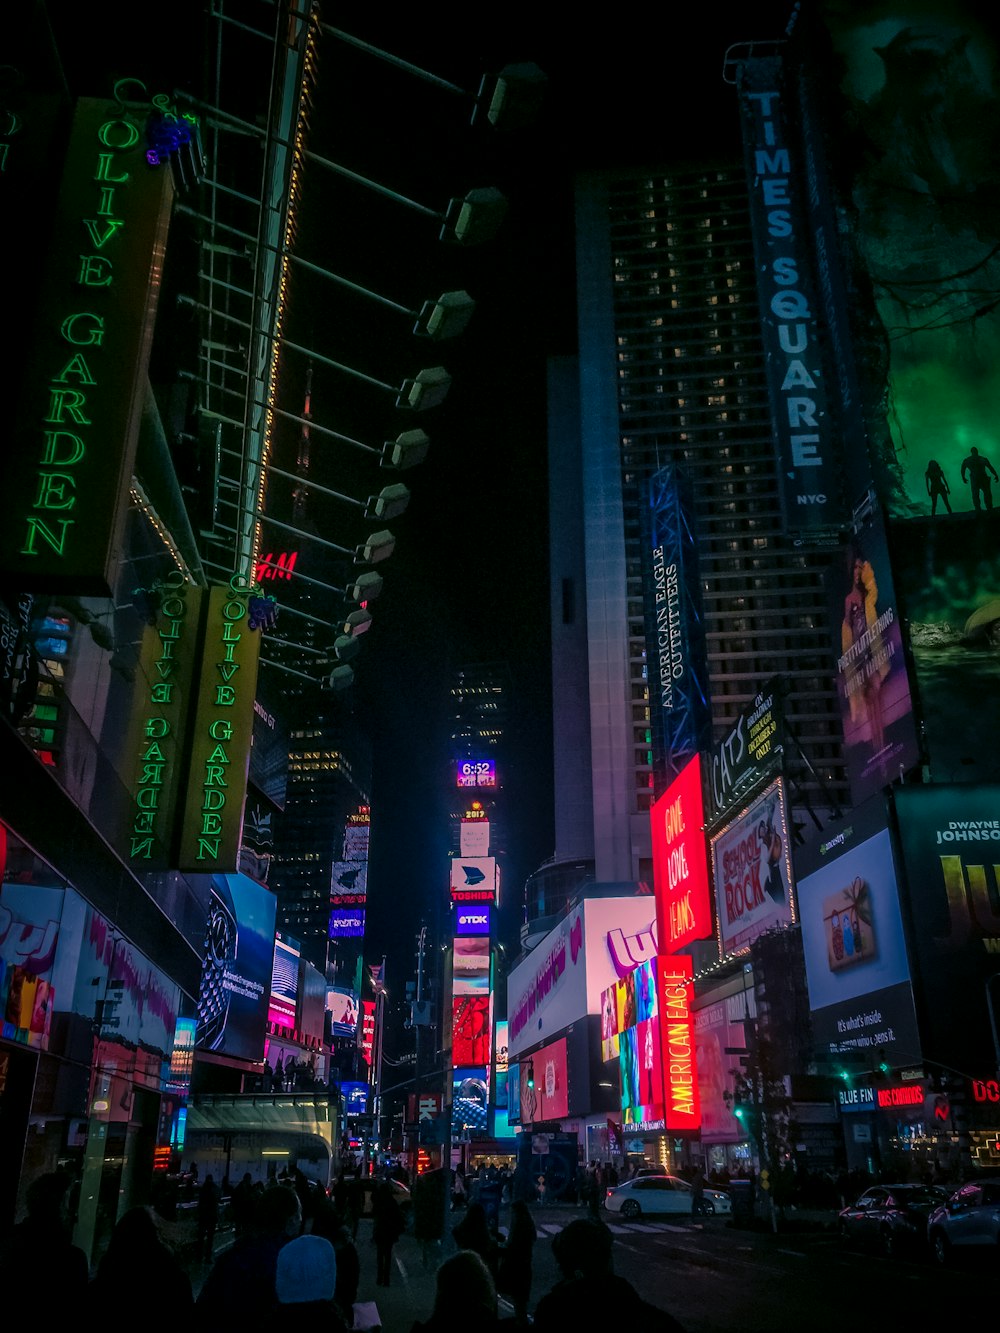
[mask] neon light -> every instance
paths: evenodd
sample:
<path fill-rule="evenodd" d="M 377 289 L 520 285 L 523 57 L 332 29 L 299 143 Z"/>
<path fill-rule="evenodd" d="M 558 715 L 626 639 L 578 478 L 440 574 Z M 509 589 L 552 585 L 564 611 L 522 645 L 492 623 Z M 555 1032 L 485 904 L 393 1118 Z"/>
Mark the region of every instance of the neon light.
<path fill-rule="evenodd" d="M 668 1130 L 696 1130 L 702 1124 L 695 1061 L 695 1039 L 691 1003 L 693 995 L 693 960 L 687 955 L 677 955 L 669 958 L 657 958 L 657 974 L 662 1061 L 666 1083 L 665 1125 Z"/>
<path fill-rule="evenodd" d="M 922 1105 L 924 1100 L 924 1091 L 922 1086 L 904 1086 L 877 1089 L 877 1100 L 879 1108 L 886 1108 L 899 1106 Z"/>

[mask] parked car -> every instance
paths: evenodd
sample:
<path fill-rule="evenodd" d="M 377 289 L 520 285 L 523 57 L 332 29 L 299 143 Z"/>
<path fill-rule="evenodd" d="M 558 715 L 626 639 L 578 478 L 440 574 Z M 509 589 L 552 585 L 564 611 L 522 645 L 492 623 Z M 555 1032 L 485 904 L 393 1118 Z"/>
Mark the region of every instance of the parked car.
<path fill-rule="evenodd" d="M 839 1212 L 839 1227 L 841 1235 L 847 1240 L 880 1249 L 887 1257 L 896 1257 L 905 1250 L 916 1253 L 926 1242 L 928 1217 L 947 1198 L 947 1191 L 936 1187 L 913 1184 L 887 1184 L 868 1189 L 852 1204 Z"/>
<path fill-rule="evenodd" d="M 651 1175 L 633 1179 L 618 1186 L 607 1188 L 604 1206 L 610 1212 L 619 1213 L 626 1219 L 667 1214 L 692 1215 L 691 1185 L 679 1178 L 667 1175 Z M 732 1213 L 730 1197 L 721 1191 L 710 1188 L 705 1188 L 700 1211 L 703 1216 Z"/>
<path fill-rule="evenodd" d="M 652 1176 L 658 1176 L 663 1177 L 669 1174 L 665 1166 L 659 1165 L 648 1165 L 637 1169 L 633 1178 L 640 1178 Z"/>
<path fill-rule="evenodd" d="M 960 1188 L 930 1214 L 928 1221 L 928 1239 L 935 1258 L 940 1264 L 948 1264 L 955 1248 L 992 1247 L 995 1252 L 1000 1242 L 1000 1178 L 990 1178 L 970 1182 Z"/>

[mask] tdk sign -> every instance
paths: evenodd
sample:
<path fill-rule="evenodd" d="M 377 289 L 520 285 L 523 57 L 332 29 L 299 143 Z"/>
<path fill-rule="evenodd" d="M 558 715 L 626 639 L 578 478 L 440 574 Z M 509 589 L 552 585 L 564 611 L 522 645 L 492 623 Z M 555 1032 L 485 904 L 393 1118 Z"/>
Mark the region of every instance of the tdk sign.
<path fill-rule="evenodd" d="M 456 905 L 456 916 L 455 935 L 489 935 L 491 928 L 491 908 L 487 905 L 468 906 Z"/>

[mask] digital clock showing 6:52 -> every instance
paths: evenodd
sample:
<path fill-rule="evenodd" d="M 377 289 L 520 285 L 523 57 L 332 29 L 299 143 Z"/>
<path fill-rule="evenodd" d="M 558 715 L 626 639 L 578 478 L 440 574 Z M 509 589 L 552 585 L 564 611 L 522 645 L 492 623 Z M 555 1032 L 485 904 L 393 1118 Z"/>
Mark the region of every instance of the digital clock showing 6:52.
<path fill-rule="evenodd" d="M 479 787 L 492 788 L 496 786 L 496 780 L 495 761 L 491 759 L 477 759 L 473 760 L 462 760 L 457 763 L 457 771 L 456 784 L 459 788 Z"/>

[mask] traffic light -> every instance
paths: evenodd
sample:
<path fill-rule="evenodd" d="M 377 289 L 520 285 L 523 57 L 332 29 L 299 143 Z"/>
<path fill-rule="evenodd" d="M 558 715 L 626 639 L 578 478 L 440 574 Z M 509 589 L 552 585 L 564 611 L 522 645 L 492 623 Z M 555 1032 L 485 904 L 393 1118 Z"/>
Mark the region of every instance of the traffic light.
<path fill-rule="evenodd" d="M 534 1070 L 533 1059 L 529 1059 L 527 1069 L 527 1086 L 529 1089 L 533 1089 L 535 1085 Z"/>

